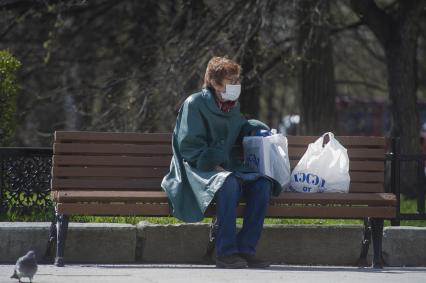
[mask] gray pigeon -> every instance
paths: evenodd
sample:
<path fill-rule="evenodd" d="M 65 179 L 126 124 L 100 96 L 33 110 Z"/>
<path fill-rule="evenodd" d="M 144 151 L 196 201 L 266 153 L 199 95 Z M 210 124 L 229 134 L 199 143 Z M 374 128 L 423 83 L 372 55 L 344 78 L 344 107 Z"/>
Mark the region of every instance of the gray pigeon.
<path fill-rule="evenodd" d="M 19 258 L 16 263 L 14 271 L 14 273 L 11 277 L 11 278 L 15 278 L 19 280 L 19 282 L 21 282 L 21 278 L 26 277 L 28 277 L 30 281 L 31 282 L 37 270 L 37 265 L 35 252 L 31 250 L 24 256 Z"/>

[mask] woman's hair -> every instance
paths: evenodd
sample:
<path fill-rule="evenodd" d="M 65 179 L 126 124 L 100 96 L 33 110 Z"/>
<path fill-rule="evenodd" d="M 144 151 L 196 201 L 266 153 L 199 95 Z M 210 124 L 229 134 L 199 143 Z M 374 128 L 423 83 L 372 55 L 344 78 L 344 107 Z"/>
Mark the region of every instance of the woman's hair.
<path fill-rule="evenodd" d="M 212 82 L 217 84 L 221 84 L 224 79 L 231 76 L 235 76 L 235 75 L 239 76 L 241 70 L 241 66 L 234 61 L 226 57 L 213 57 L 208 63 L 204 78 L 204 87 L 212 87 Z"/>

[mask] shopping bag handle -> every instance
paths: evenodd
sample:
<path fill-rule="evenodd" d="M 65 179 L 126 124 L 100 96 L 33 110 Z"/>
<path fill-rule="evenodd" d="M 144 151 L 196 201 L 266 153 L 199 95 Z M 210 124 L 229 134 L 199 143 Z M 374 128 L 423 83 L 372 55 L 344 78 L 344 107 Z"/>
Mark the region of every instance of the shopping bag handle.
<path fill-rule="evenodd" d="M 331 132 L 327 132 L 325 133 L 321 136 L 322 140 L 322 147 L 323 147 L 327 144 L 333 139 L 334 139 L 334 134 Z"/>

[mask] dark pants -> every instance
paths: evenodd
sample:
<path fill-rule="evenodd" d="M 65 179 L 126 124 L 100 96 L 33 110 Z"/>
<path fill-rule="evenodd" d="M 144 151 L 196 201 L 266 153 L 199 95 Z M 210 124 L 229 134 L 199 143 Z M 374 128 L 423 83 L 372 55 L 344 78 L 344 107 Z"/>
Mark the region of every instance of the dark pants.
<path fill-rule="evenodd" d="M 217 204 L 216 209 L 218 229 L 216 237 L 216 252 L 217 256 L 222 256 L 237 253 L 255 254 L 256 250 L 256 246 L 261 234 L 271 192 L 271 181 L 266 178 L 261 177 L 254 181 L 248 182 L 241 184 L 234 175 L 230 175 L 216 194 L 216 200 Z M 236 208 L 242 196 L 245 199 L 247 204 L 244 215 L 243 227 L 237 235 L 236 230 Z"/>

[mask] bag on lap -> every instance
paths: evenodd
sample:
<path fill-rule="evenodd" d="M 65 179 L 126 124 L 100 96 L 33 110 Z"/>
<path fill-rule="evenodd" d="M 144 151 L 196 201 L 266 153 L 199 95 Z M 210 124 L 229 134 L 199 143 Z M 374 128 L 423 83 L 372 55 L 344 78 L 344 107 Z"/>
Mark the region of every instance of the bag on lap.
<path fill-rule="evenodd" d="M 333 133 L 329 132 L 324 134 L 313 143 L 309 144 L 308 148 L 292 172 L 291 177 L 290 191 L 307 193 L 326 192 L 336 192 L 347 193 L 349 190 L 350 179 L 349 172 L 349 160 L 347 151 L 335 138 Z M 329 135 L 329 142 L 324 145 L 324 136 Z"/>
<path fill-rule="evenodd" d="M 278 181 L 284 189 L 288 189 L 290 182 L 290 166 L 288 154 L 288 147 L 287 138 L 281 134 L 274 134 L 269 136 L 247 136 L 243 138 L 244 157 L 244 161 L 249 167 Z"/>

